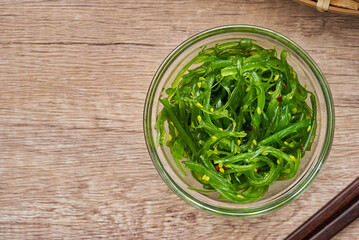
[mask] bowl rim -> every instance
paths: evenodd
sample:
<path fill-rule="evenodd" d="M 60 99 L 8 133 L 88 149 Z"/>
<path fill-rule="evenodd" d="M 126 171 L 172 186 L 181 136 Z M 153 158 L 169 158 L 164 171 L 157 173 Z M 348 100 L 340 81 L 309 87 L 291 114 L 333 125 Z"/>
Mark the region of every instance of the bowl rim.
<path fill-rule="evenodd" d="M 318 175 L 327 159 L 332 145 L 334 134 L 335 117 L 333 100 L 329 86 L 321 70 L 311 57 L 300 46 L 290 39 L 275 31 L 262 27 L 251 25 L 226 25 L 205 30 L 190 37 L 177 46 L 163 61 L 157 70 L 148 89 L 144 106 L 143 119 L 143 127 L 145 140 L 148 152 L 157 171 L 163 180 L 171 190 L 186 202 L 193 206 L 206 212 L 213 213 L 218 215 L 236 217 L 247 217 L 263 215 L 278 209 L 291 202 L 302 194 L 312 183 Z M 152 108 L 151 99 L 153 102 L 156 89 L 163 75 L 174 60 L 184 51 L 190 46 L 206 38 L 223 33 L 231 33 L 229 32 L 252 33 L 257 34 L 271 39 L 282 44 L 287 48 L 293 51 L 310 69 L 318 82 L 322 92 L 327 113 L 327 127 L 324 138 L 324 142 L 317 160 L 307 176 L 295 184 L 292 189 L 273 201 L 260 206 L 245 208 L 228 208 L 215 206 L 206 203 L 194 197 L 180 187 L 172 178 L 163 165 L 157 153 L 155 141 L 151 133 L 152 127 L 151 121 L 152 117 Z"/>

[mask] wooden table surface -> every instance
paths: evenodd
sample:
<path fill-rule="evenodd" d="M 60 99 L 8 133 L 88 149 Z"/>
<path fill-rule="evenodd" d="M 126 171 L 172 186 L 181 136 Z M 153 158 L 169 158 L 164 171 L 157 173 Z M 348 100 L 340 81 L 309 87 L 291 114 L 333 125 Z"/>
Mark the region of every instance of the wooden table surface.
<path fill-rule="evenodd" d="M 0 239 L 225 239 L 278 239 L 282 239 L 296 228 L 358 176 L 359 114 L 359 17 L 331 14 L 324 14 L 289 0 L 247 0 L 137 1 L 130 0 L 114 1 L 43 1 L 0 0 Z M 315 183 L 294 202 L 279 210 L 264 216 L 247 219 L 231 219 L 210 215 L 194 208 L 177 197 L 165 184 L 157 173 L 146 150 L 142 126 L 142 112 L 147 89 L 157 68 L 170 51 L 184 40 L 197 32 L 213 27 L 228 24 L 250 24 L 264 26 L 280 32 L 297 42 L 310 54 L 322 69 L 332 89 L 336 111 L 335 139 L 329 159 Z M 359 220 L 337 235 L 335 239 L 359 239 Z"/>

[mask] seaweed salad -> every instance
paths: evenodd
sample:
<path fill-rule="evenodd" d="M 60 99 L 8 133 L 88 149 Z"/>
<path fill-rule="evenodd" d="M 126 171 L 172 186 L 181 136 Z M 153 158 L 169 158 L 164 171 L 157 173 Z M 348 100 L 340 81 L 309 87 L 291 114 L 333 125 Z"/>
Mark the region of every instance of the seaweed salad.
<path fill-rule="evenodd" d="M 168 146 L 177 166 L 183 174 L 187 175 L 185 169 L 189 169 L 193 177 L 203 185 L 202 189 L 189 187 L 189 189 L 201 192 L 220 192 L 220 198 L 240 203 L 252 202 L 261 198 L 274 181 L 288 180 L 295 176 L 305 152 L 310 150 L 316 132 L 316 96 L 299 83 L 297 74 L 287 61 L 287 51 L 283 50 L 278 58 L 276 49 L 264 49 L 249 38 L 241 40 L 218 44 L 211 48 L 201 48 L 200 52 L 181 69 L 170 87 L 164 91 L 159 100 L 163 107 L 157 117 L 155 128 L 157 132 L 157 144 Z"/>

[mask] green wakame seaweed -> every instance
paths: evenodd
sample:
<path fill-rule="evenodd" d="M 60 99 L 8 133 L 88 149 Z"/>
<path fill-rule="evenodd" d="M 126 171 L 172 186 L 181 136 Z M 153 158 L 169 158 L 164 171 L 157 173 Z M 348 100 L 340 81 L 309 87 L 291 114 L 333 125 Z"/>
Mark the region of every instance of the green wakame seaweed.
<path fill-rule="evenodd" d="M 219 191 L 221 198 L 241 203 L 256 201 L 266 193 L 269 185 L 278 180 L 288 180 L 296 175 L 301 159 L 310 148 L 315 135 L 316 125 L 316 97 L 299 83 L 296 73 L 286 60 L 288 53 L 284 50 L 278 59 L 276 49 L 265 49 L 255 44 L 249 39 L 242 39 L 237 42 L 222 43 L 208 49 L 204 48 L 181 70 L 170 87 L 165 92 L 166 97 L 159 98 L 163 108 L 157 117 L 156 128 L 158 133 L 157 144 L 168 146 L 179 169 L 186 175 L 183 165 L 192 172 L 192 176 L 203 184 L 203 189 L 196 189 L 201 192 Z M 311 108 L 306 102 L 309 93 Z M 167 121 L 168 134 L 165 126 Z"/>

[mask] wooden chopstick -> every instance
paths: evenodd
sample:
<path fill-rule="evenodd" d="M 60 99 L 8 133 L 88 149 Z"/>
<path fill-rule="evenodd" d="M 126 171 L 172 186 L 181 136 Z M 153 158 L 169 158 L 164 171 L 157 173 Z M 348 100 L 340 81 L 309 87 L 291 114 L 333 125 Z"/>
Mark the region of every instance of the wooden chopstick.
<path fill-rule="evenodd" d="M 316 239 L 327 239 L 333 236 L 357 218 L 359 214 L 358 208 L 359 196 L 359 177 L 356 179 L 352 183 L 336 196 L 327 204 L 317 212 L 309 219 L 288 236 L 285 240 L 293 240 Z M 331 236 L 327 238 L 325 236 Z"/>
<path fill-rule="evenodd" d="M 310 238 L 313 239 L 329 239 L 331 238 L 351 223 L 357 218 L 359 217 L 359 198 L 357 198 L 356 202 L 347 209 L 336 218 L 324 227 L 312 237 Z"/>

